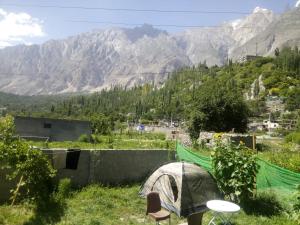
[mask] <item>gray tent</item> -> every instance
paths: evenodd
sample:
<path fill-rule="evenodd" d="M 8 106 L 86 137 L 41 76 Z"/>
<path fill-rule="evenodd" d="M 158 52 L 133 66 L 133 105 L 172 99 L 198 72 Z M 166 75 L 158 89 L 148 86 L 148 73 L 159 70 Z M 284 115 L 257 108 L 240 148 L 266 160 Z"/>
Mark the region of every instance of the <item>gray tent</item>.
<path fill-rule="evenodd" d="M 206 210 L 206 203 L 208 200 L 221 198 L 215 181 L 211 175 L 205 170 L 194 164 L 183 162 L 176 162 L 174 163 L 170 163 L 162 166 L 153 173 L 147 180 L 142 187 L 139 194 L 144 197 L 152 191 L 158 192 L 161 199 L 161 205 L 165 208 L 175 213 L 179 216 L 187 216 L 190 214 L 197 212 L 202 212 Z"/>

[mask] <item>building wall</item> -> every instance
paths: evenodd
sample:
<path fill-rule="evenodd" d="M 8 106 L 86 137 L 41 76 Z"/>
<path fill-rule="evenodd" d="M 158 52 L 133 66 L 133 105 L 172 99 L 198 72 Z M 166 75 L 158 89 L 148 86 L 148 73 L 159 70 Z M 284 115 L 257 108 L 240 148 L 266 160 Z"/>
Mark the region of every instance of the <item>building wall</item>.
<path fill-rule="evenodd" d="M 66 169 L 62 162 L 65 160 L 66 153 L 66 149 L 48 150 L 43 150 L 57 171 L 56 181 L 63 178 L 70 178 L 74 187 L 81 187 L 92 183 L 113 184 L 120 184 L 132 182 L 138 182 L 142 181 L 156 169 L 163 164 L 175 160 L 175 151 L 159 150 L 82 150 L 79 158 L 78 165 L 76 170 Z M 0 200 L 9 200 L 9 190 L 13 187 L 13 183 L 8 182 L 5 178 L 7 171 L 0 170 Z"/>
<path fill-rule="evenodd" d="M 91 126 L 89 122 L 85 121 L 66 120 L 62 120 L 43 118 L 18 117 L 15 117 L 16 133 L 21 136 L 30 136 L 45 137 L 49 137 L 49 141 L 75 141 L 83 134 L 91 135 Z M 48 125 L 52 127 L 44 127 Z"/>

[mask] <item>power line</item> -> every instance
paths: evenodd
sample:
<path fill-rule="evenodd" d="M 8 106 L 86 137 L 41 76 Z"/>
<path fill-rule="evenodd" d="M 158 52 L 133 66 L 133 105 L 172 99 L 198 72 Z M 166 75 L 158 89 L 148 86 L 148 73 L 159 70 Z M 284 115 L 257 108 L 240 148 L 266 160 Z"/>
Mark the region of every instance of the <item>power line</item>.
<path fill-rule="evenodd" d="M 96 7 L 75 6 L 54 5 L 47 5 L 27 4 L 21 4 L 5 3 L 1 3 L 2 6 L 24 7 L 35 8 L 46 8 L 67 9 L 74 9 L 89 10 L 93 10 L 114 11 L 141 12 L 162 13 L 183 13 L 188 14 L 186 13 L 195 14 L 232 14 L 245 15 L 252 14 L 252 12 L 236 11 L 217 11 L 197 10 L 170 10 L 152 9 L 148 9 L 128 8 L 116 8 Z"/>
<path fill-rule="evenodd" d="M 144 23 L 127 23 L 119 22 L 105 21 L 101 21 L 83 20 L 65 20 L 65 22 L 76 23 L 80 23 L 99 24 L 104 24 L 115 25 L 134 26 L 142 26 L 146 24 Z M 223 25 L 208 26 L 202 25 L 185 25 L 167 24 L 149 24 L 155 27 L 169 27 L 188 28 L 208 28 L 206 29 L 213 28 L 223 28 L 221 27 L 227 28 Z M 252 28 L 255 26 L 242 26 L 238 28 Z"/>

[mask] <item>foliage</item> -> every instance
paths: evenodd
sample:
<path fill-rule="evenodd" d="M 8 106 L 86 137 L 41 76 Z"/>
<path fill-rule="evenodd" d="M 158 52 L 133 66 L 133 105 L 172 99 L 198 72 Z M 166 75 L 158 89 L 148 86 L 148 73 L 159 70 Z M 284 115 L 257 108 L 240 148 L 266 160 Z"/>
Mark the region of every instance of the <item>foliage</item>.
<path fill-rule="evenodd" d="M 271 192 L 262 192 L 253 198 L 247 199 L 247 201 L 246 202 L 242 202 L 242 206 L 246 213 L 248 214 L 261 215 L 269 217 L 276 215 L 278 215 L 283 212 L 283 207 L 277 198 L 276 194 Z"/>
<path fill-rule="evenodd" d="M 110 134 L 114 127 L 114 122 L 113 124 L 112 118 L 109 117 L 102 114 L 98 114 L 93 116 L 92 116 L 91 120 L 92 124 L 92 132 L 95 134 L 103 134 L 105 135 Z"/>
<path fill-rule="evenodd" d="M 84 134 L 80 135 L 80 137 L 78 139 L 79 142 L 83 142 L 87 143 L 91 141 L 91 139 L 87 134 Z"/>
<path fill-rule="evenodd" d="M 209 131 L 214 131 L 219 132 L 230 131 L 233 129 L 238 132 L 245 132 L 247 128 L 247 124 L 248 120 L 249 110 L 247 106 L 243 100 L 239 92 L 234 83 L 231 83 L 228 81 L 227 85 L 220 85 L 225 82 L 213 79 L 205 85 L 205 87 L 201 88 L 197 94 L 195 106 L 195 111 L 193 112 L 189 128 L 190 133 L 192 138 L 198 138 L 200 130 Z"/>
<path fill-rule="evenodd" d="M 296 210 L 300 211 L 300 184 L 298 187 L 298 191 L 297 196 L 298 194 L 297 199 L 297 203 L 295 203 L 294 208 Z"/>
<path fill-rule="evenodd" d="M 297 173 L 300 173 L 300 159 L 299 146 L 296 145 L 298 144 L 290 143 L 284 143 L 284 141 L 279 139 L 275 140 L 264 140 L 263 144 L 260 144 L 259 153 L 259 157 L 271 163 L 283 168 L 293 171 Z"/>
<path fill-rule="evenodd" d="M 249 199 L 253 197 L 253 193 L 256 187 L 256 181 L 255 183 L 256 174 L 258 171 L 258 165 L 256 164 L 256 160 L 252 151 L 244 146 L 243 144 L 235 145 L 231 144 L 223 144 L 219 142 L 214 149 L 212 153 L 213 171 L 218 185 L 220 189 L 225 195 L 225 196 L 233 201 L 239 202 L 242 200 Z"/>
<path fill-rule="evenodd" d="M 300 109 L 300 89 L 295 87 L 293 88 L 288 90 L 286 96 L 287 96 L 286 105 L 286 109 L 291 111 L 293 110 Z"/>
<path fill-rule="evenodd" d="M 294 204 L 293 203 L 293 208 L 289 215 L 293 220 L 298 221 L 298 225 L 300 224 L 300 185 L 298 185 L 298 190 L 293 196 L 296 200 Z"/>
<path fill-rule="evenodd" d="M 49 197 L 51 190 L 51 180 L 55 173 L 49 162 L 48 158 L 39 150 L 35 149 L 31 149 L 27 143 L 14 137 L 14 123 L 12 117 L 8 116 L 0 119 L 0 160 L 4 168 L 9 168 L 12 172 L 8 175 L 9 179 L 19 180 L 18 181 L 17 185 L 13 191 L 12 200 L 12 205 L 19 196 L 22 192 L 22 197 L 38 202 L 38 203 Z"/>
<path fill-rule="evenodd" d="M 250 115 L 253 117 L 257 117 L 261 115 L 266 112 L 266 105 L 264 100 L 260 99 L 261 100 L 251 100 L 247 102 L 250 112 Z"/>
<path fill-rule="evenodd" d="M 248 93 L 253 83 L 261 74 L 266 91 L 261 92 L 258 88 L 257 81 L 255 91 L 258 97 L 249 104 L 252 110 L 252 115 L 257 116 L 264 112 L 265 108 L 264 103 L 265 98 L 271 93 L 274 93 L 284 100 L 285 108 L 291 111 L 299 108 L 300 101 L 299 94 L 300 87 L 299 68 L 298 60 L 299 56 L 299 50 L 288 48 L 278 51 L 276 58 L 260 58 L 249 62 L 241 63 L 232 63 L 232 61 L 227 65 L 221 67 L 215 66 L 208 68 L 205 63 L 200 64 L 189 68 L 184 68 L 171 74 L 161 87 L 151 84 L 147 84 L 140 86 L 136 86 L 130 89 L 118 86 L 112 87 L 111 89 L 88 95 L 42 96 L 26 97 L 10 95 L 0 93 L 0 106 L 7 107 L 7 111 L 19 115 L 25 115 L 49 117 L 53 118 L 80 119 L 96 121 L 102 121 L 100 124 L 95 122 L 94 131 L 107 134 L 117 129 L 122 133 L 122 126 L 124 122 L 133 123 L 137 123 L 141 121 L 149 123 L 161 120 L 168 120 L 188 121 L 196 116 L 202 118 L 198 106 L 199 93 L 203 93 L 203 89 L 210 91 L 206 86 L 211 86 L 210 83 L 216 82 L 217 89 L 220 88 L 221 93 L 225 88 L 234 90 L 241 99 L 244 93 Z M 215 94 L 217 98 L 218 93 Z"/>
<path fill-rule="evenodd" d="M 285 141 L 288 142 L 296 143 L 296 144 L 300 145 L 300 131 L 295 131 L 297 132 L 293 132 L 289 134 L 285 137 Z"/>
<path fill-rule="evenodd" d="M 65 179 L 60 179 L 58 184 L 57 189 L 54 195 L 55 199 L 59 202 L 63 202 L 67 199 L 66 198 L 70 197 L 72 189 L 71 186 L 71 180 L 68 178 L 63 178 Z"/>

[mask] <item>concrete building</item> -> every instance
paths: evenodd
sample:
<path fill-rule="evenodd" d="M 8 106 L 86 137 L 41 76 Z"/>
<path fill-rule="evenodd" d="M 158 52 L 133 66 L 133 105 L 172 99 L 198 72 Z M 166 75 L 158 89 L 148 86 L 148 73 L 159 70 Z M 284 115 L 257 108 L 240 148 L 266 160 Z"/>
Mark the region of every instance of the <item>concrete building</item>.
<path fill-rule="evenodd" d="M 276 121 L 264 120 L 263 123 L 267 130 L 269 131 L 273 131 L 279 128 L 281 128 L 281 126 Z"/>
<path fill-rule="evenodd" d="M 243 56 L 240 58 L 238 60 L 239 63 L 242 63 L 255 60 L 255 59 L 262 58 L 262 56 L 252 55 L 246 55 L 244 56 Z"/>
<path fill-rule="evenodd" d="M 74 141 L 78 139 L 82 134 L 91 135 L 91 124 L 87 121 L 69 120 L 55 119 L 43 118 L 21 117 L 15 117 L 15 121 L 16 131 L 17 134 L 24 138 L 33 139 L 42 139 L 52 141 Z"/>

